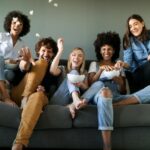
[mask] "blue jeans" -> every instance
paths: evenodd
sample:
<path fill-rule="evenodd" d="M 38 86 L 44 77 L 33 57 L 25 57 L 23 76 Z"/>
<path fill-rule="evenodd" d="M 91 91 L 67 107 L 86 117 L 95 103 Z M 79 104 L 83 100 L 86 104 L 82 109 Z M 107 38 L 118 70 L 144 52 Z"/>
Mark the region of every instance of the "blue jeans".
<path fill-rule="evenodd" d="M 50 99 L 50 104 L 62 105 L 64 106 L 71 103 L 72 101 L 71 93 L 74 91 L 76 91 L 80 93 L 80 92 L 82 93 L 78 87 L 68 81 L 67 77 L 66 79 L 64 79 L 54 94 Z M 78 71 L 74 70 L 73 70 L 69 73 L 75 74 L 79 74 Z"/>
<path fill-rule="evenodd" d="M 88 102 L 92 101 L 93 103 L 97 105 L 98 119 L 98 129 L 101 130 L 113 130 L 113 110 L 112 103 L 118 102 L 122 100 L 126 99 L 130 97 L 136 97 L 138 102 L 141 103 L 150 103 L 150 86 L 148 86 L 141 90 L 132 94 L 128 95 L 121 95 L 118 90 L 117 85 L 115 82 L 111 81 L 107 81 L 103 83 L 105 87 L 109 87 L 109 88 L 112 92 L 112 98 L 106 98 L 102 96 L 100 91 L 103 89 L 98 89 L 99 88 L 102 86 L 102 83 L 98 82 L 95 83 L 97 84 L 93 84 L 92 87 L 87 90 L 89 92 L 89 96 L 91 92 L 93 97 L 93 95 L 92 91 L 94 91 L 94 93 L 98 90 L 98 92 L 95 94 L 93 99 L 91 97 L 90 101 L 88 100 L 87 100 Z M 94 89 L 95 87 L 95 91 Z"/>
<path fill-rule="evenodd" d="M 144 104 L 149 104 L 150 102 L 150 85 L 149 85 L 144 88 L 132 94 L 132 95 L 136 97 L 139 102 L 139 103 Z"/>
<path fill-rule="evenodd" d="M 97 81 L 95 82 L 83 93 L 81 97 L 84 99 L 86 99 L 87 102 L 90 102 L 98 92 L 100 89 L 104 87 L 104 83 L 101 81 Z"/>
<path fill-rule="evenodd" d="M 5 66 L 5 61 L 3 57 L 1 55 L 0 58 L 0 80 L 5 80 L 12 81 L 14 77 L 15 74 L 13 70 L 11 69 L 6 69 Z"/>
<path fill-rule="evenodd" d="M 4 70 L 5 66 L 4 58 L 1 56 L 0 57 L 0 80 L 5 80 Z"/>
<path fill-rule="evenodd" d="M 63 81 L 62 82 L 54 94 L 50 99 L 50 103 L 49 101 L 50 104 L 59 105 L 63 105 L 64 106 L 72 102 L 72 100 L 69 90 L 68 91 L 67 79 L 63 79 L 65 80 Z"/>

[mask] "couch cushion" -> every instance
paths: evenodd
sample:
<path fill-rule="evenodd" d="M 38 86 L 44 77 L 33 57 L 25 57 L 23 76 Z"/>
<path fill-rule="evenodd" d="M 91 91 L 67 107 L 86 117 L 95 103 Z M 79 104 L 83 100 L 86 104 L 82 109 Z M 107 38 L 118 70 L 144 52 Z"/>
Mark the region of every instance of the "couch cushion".
<path fill-rule="evenodd" d="M 114 109 L 114 126 L 117 127 L 128 127 L 133 126 L 133 127 L 137 126 L 135 127 L 141 126 L 145 127 L 146 126 L 150 126 L 150 115 L 149 117 L 150 111 L 150 104 L 138 104 L 136 105 L 131 105 L 118 107 Z"/>
<path fill-rule="evenodd" d="M 97 127 L 98 125 L 97 114 L 97 110 L 95 105 L 90 105 L 86 106 L 87 107 L 81 109 L 78 111 L 77 111 L 75 119 L 73 121 L 73 126 L 76 127 Z"/>
<path fill-rule="evenodd" d="M 47 105 L 43 113 L 42 113 L 40 118 L 36 126 L 36 129 L 41 129 L 58 128 L 71 128 L 72 126 L 72 121 L 70 113 L 68 108 L 64 106 L 56 105 Z"/>
<path fill-rule="evenodd" d="M 114 108 L 114 127 L 127 127 L 150 126 L 150 116 L 149 118 L 150 110 L 150 104 L 136 104 L 138 105 L 134 105 L 122 106 Z M 79 110 L 76 115 L 76 117 L 73 122 L 73 126 L 76 127 L 96 127 L 97 129 L 98 124 L 97 115 L 96 106 L 91 106 L 89 105 L 83 109 Z"/>
<path fill-rule="evenodd" d="M 41 115 L 39 120 L 36 126 L 36 129 L 41 129 L 58 128 L 71 128 L 72 126 L 72 120 L 70 114 L 70 113 L 67 107 L 63 106 L 53 105 L 47 105 L 45 108 L 45 109 Z M 20 122 L 21 112 L 20 108 L 16 107 L 13 107 L 5 104 L 1 102 L 0 103 L 0 126 L 15 128 L 18 128 Z"/>
<path fill-rule="evenodd" d="M 0 126 L 8 127 L 17 128 L 19 124 L 20 120 L 21 110 L 17 107 L 13 107 L 6 104 L 2 102 L 0 102 Z"/>

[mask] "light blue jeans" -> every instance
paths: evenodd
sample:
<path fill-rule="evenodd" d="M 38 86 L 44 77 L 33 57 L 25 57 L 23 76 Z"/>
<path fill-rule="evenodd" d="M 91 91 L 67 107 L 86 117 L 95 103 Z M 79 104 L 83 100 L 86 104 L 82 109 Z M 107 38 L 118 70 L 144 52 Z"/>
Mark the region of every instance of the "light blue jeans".
<path fill-rule="evenodd" d="M 50 99 L 49 103 L 55 105 L 63 105 L 64 106 L 71 103 L 72 101 L 72 100 L 69 90 L 68 91 L 67 79 L 64 79 L 56 91 Z"/>
<path fill-rule="evenodd" d="M 81 97 L 84 99 L 86 99 L 87 103 L 88 102 L 92 101 L 94 97 L 99 91 L 99 90 L 105 86 L 103 82 L 101 81 L 97 81 L 95 82 L 83 93 Z"/>
<path fill-rule="evenodd" d="M 1 55 L 0 57 L 0 80 L 4 80 L 3 81 L 5 80 L 12 81 L 14 77 L 14 75 L 15 75 L 13 70 L 11 69 L 6 69 L 5 66 L 5 62 L 3 57 Z"/>
<path fill-rule="evenodd" d="M 98 129 L 101 130 L 113 130 L 113 108 L 112 103 L 118 102 L 122 100 L 127 99 L 127 98 L 135 96 L 136 97 L 138 102 L 141 103 L 150 103 L 150 86 L 148 86 L 141 90 L 132 94 L 126 95 L 121 95 L 118 90 L 117 85 L 115 82 L 111 81 L 106 81 L 102 83 L 98 81 L 94 83 L 96 84 L 92 84 L 92 86 L 84 93 L 82 97 L 85 97 L 83 98 L 89 97 L 89 99 L 87 99 L 87 102 L 91 102 L 97 105 L 98 119 Z M 112 92 L 112 98 L 106 98 L 101 95 L 102 86 L 103 87 L 108 87 Z M 93 97 L 93 93 L 92 93 L 93 91 L 95 95 Z M 95 92 L 98 91 L 97 93 Z M 91 93 L 91 98 L 90 96 Z"/>
<path fill-rule="evenodd" d="M 50 99 L 50 104 L 62 105 L 64 106 L 71 103 L 72 101 L 71 93 L 74 91 L 76 91 L 80 92 L 80 89 L 73 84 L 69 82 L 67 78 L 65 79 L 64 79 L 54 94 Z M 80 74 L 75 70 L 73 70 L 69 73 L 76 74 Z"/>

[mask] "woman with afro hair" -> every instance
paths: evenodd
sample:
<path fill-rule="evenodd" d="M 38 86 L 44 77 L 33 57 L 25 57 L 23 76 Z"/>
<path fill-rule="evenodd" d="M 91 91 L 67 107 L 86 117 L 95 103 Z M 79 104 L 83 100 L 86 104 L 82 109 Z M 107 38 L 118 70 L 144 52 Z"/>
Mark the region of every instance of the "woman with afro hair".
<path fill-rule="evenodd" d="M 148 86 L 144 89 L 132 94 L 133 95 L 126 95 L 125 73 L 124 72 L 123 67 L 119 61 L 117 61 L 118 57 L 119 57 L 120 47 L 120 39 L 119 35 L 115 32 L 105 32 L 98 34 L 96 39 L 94 43 L 96 55 L 97 57 L 97 61 L 91 62 L 88 73 L 88 78 L 89 82 L 91 85 L 89 89 L 82 95 L 86 102 L 87 103 L 91 102 L 97 105 L 98 121 L 98 130 L 101 130 L 102 132 L 103 146 L 103 150 L 111 150 L 111 132 L 113 129 L 113 106 L 126 105 L 133 104 L 146 103 L 150 102 L 150 96 L 149 92 L 150 90 L 150 86 Z M 82 108 L 82 105 L 80 105 L 80 108 Z"/>

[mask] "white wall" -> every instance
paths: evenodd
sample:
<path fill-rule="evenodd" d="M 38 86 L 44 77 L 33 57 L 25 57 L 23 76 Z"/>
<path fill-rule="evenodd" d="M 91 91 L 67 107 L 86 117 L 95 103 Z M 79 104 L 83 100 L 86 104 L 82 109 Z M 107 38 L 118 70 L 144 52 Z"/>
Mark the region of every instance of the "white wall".
<path fill-rule="evenodd" d="M 31 23 L 31 31 L 24 39 L 32 50 L 34 55 L 34 46 L 38 39 L 34 34 L 39 33 L 43 37 L 52 36 L 55 40 L 59 37 L 63 37 L 65 41 L 65 50 L 62 58 L 67 58 L 70 51 L 75 47 L 81 47 L 85 50 L 87 59 L 95 59 L 95 54 L 94 50 L 93 43 L 96 38 L 97 34 L 104 31 L 115 31 L 119 33 L 122 41 L 123 32 L 124 34 L 125 28 L 126 20 L 131 14 L 136 13 L 140 14 L 144 19 L 148 28 L 150 25 L 150 0 L 144 0 L 137 2 L 137 0 L 123 0 L 125 1 L 119 0 L 54 0 L 50 3 L 46 0 L 0 0 L 0 32 L 3 32 L 3 23 L 5 15 L 10 11 L 15 10 L 20 10 L 30 17 Z M 30 15 L 29 13 L 30 9 L 34 11 L 33 15 Z M 58 8 L 54 6 L 55 3 L 58 4 Z"/>

